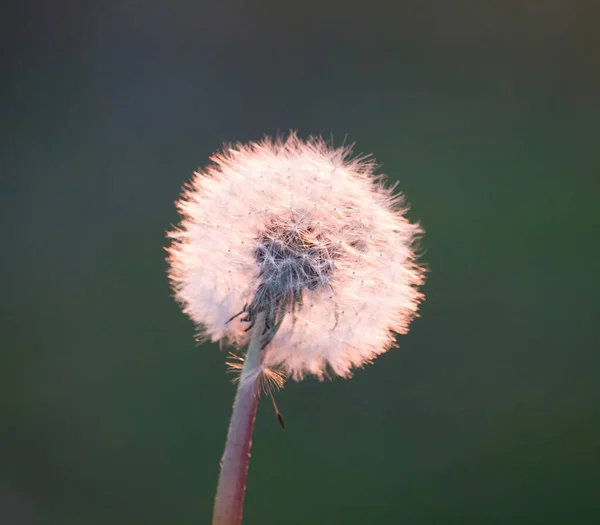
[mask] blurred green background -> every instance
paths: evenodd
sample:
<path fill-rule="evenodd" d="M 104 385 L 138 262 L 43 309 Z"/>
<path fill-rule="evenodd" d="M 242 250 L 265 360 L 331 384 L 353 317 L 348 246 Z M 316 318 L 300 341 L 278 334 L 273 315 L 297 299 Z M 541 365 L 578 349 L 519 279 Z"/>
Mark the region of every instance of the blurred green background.
<path fill-rule="evenodd" d="M 303 138 L 313 133 L 357 143 L 356 152 L 372 152 L 392 181 L 399 180 L 412 206 L 410 216 L 426 228 L 424 260 L 430 269 L 421 316 L 396 348 L 347 381 L 288 383 L 277 399 L 288 427 L 282 432 L 266 399 L 259 410 L 247 488 L 244 524 L 600 524 L 600 362 L 598 328 L 600 269 L 600 68 L 599 3 L 591 1 L 461 1 L 360 2 L 140 1 L 102 2 L 16 3 L 3 15 L 2 118 L 0 209 L 3 227 L 1 325 L 0 524 L 17 525 L 209 524 L 212 504 L 234 391 L 217 345 L 195 345 L 192 325 L 172 299 L 165 273 L 165 231 L 178 220 L 173 203 L 192 171 L 225 141 L 247 141 L 295 128 Z"/>

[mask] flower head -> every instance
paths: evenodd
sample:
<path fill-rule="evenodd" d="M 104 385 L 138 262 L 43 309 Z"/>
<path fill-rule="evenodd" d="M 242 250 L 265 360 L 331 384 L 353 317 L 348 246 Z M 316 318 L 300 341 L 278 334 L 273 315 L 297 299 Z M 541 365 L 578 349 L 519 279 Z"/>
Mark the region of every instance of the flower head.
<path fill-rule="evenodd" d="M 169 249 L 170 278 L 178 300 L 199 328 L 199 333 L 215 341 L 225 338 L 236 346 L 249 343 L 249 328 L 259 313 L 265 313 L 268 330 L 265 335 L 263 366 L 281 370 L 296 380 L 308 374 L 349 376 L 353 368 L 362 366 L 394 345 L 395 333 L 405 333 L 423 297 L 417 288 L 423 281 L 423 270 L 415 262 L 415 243 L 422 229 L 406 220 L 402 197 L 383 185 L 382 177 L 374 175 L 375 164 L 365 157 L 352 159 L 349 147 L 334 149 L 317 137 L 302 142 L 294 133 L 284 140 L 271 140 L 228 147 L 211 158 L 214 164 L 197 173 L 176 204 L 182 216 L 180 227 L 169 234 L 173 241 Z"/>

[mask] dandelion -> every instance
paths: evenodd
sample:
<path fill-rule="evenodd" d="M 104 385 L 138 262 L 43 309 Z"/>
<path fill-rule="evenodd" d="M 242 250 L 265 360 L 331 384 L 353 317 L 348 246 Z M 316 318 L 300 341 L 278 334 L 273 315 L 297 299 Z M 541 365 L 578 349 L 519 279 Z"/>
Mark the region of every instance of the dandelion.
<path fill-rule="evenodd" d="M 395 343 L 395 334 L 405 334 L 423 298 L 417 287 L 423 282 L 423 269 L 416 264 L 415 247 L 422 230 L 407 220 L 402 196 L 385 187 L 383 177 L 374 174 L 376 166 L 369 156 L 351 157 L 351 147 L 333 148 L 317 137 L 303 142 L 293 133 L 288 138 L 227 147 L 211 158 L 213 164 L 195 175 L 176 205 L 183 218 L 179 227 L 170 234 L 169 275 L 177 299 L 198 327 L 198 336 L 215 341 L 225 341 L 238 348 L 249 345 L 244 360 L 231 363 L 241 373 L 218 486 L 213 524 L 240 524 L 251 437 L 260 389 L 267 384 L 281 386 L 284 375 L 297 381 L 310 374 L 320 379 L 335 376 L 348 377 L 357 369 L 388 350 Z"/>

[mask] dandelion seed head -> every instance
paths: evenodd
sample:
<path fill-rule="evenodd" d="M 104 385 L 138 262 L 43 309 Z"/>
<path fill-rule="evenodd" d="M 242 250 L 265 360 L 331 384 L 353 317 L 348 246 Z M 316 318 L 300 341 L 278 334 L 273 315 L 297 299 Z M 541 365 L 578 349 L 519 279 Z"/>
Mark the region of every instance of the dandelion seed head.
<path fill-rule="evenodd" d="M 352 158 L 350 148 L 333 148 L 317 137 L 303 142 L 293 133 L 288 138 L 226 147 L 223 152 L 212 157 L 213 165 L 196 173 L 177 204 L 183 220 L 177 229 L 170 233 L 169 274 L 178 302 L 198 326 L 199 335 L 216 341 L 224 338 L 238 347 L 249 343 L 248 319 L 260 312 L 279 325 L 263 354 L 263 363 L 266 370 L 278 370 L 297 381 L 309 373 L 321 378 L 327 375 L 347 376 L 393 346 L 396 334 L 406 333 L 423 297 L 417 288 L 423 281 L 423 271 L 415 261 L 416 241 L 422 232 L 418 224 L 411 224 L 406 218 L 402 197 L 384 186 L 383 177 L 374 174 L 375 163 L 367 157 Z M 246 315 L 230 319 L 245 310 Z"/>

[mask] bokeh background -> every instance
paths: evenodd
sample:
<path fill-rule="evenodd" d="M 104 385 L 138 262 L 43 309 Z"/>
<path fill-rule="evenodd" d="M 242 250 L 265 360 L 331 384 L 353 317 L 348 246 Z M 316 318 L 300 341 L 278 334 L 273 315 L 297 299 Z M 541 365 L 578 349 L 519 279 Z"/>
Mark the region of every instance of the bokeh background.
<path fill-rule="evenodd" d="M 192 325 L 172 299 L 165 273 L 165 231 L 178 220 L 173 204 L 182 186 L 223 142 L 252 140 L 292 129 L 355 143 L 357 152 L 372 152 L 392 181 L 398 180 L 412 205 L 410 216 L 426 228 L 423 259 L 430 269 L 421 316 L 397 348 L 346 381 L 288 383 L 277 399 L 288 426 L 280 430 L 268 400 L 259 408 L 245 506 L 245 524 L 600 524 L 600 362 L 598 328 L 600 271 L 600 103 L 600 9 L 594 0 L 352 2 L 347 1 L 194 1 L 46 2 L 26 0 L 3 8 L 0 217 L 3 225 L 0 333 L 0 523 L 9 525 L 208 524 L 234 391 L 217 345 L 195 345 Z"/>

